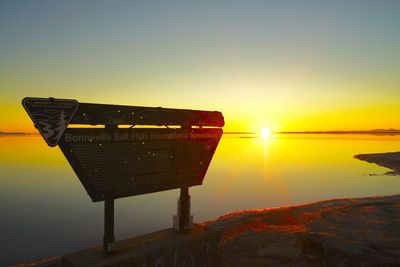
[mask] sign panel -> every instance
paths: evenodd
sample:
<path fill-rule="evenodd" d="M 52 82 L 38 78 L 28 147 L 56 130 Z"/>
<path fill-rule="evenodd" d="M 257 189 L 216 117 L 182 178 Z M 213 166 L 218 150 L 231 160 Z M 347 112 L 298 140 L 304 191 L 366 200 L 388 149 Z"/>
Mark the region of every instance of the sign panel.
<path fill-rule="evenodd" d="M 222 129 L 189 129 L 139 128 L 67 128 L 63 137 L 59 142 L 59 146 L 93 201 L 99 201 L 137 195 L 202 184 L 206 172 L 222 134 Z"/>
<path fill-rule="evenodd" d="M 22 104 L 44 139 L 49 146 L 56 146 L 63 135 L 67 127 L 78 108 L 78 103 L 76 100 L 47 98 L 23 98 Z"/>

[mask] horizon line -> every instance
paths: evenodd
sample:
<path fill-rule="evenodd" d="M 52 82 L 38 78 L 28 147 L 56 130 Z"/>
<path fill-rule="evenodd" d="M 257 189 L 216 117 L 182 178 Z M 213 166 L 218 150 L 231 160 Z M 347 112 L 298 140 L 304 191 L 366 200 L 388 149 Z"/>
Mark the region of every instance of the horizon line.
<path fill-rule="evenodd" d="M 270 133 L 275 134 L 400 134 L 400 129 L 374 129 L 370 130 L 323 130 L 301 131 L 273 131 Z M 0 131 L 0 134 L 5 135 L 32 135 L 41 134 L 38 132 L 26 132 L 18 131 L 6 132 Z M 222 134 L 258 134 L 258 132 L 252 131 L 227 131 Z"/>

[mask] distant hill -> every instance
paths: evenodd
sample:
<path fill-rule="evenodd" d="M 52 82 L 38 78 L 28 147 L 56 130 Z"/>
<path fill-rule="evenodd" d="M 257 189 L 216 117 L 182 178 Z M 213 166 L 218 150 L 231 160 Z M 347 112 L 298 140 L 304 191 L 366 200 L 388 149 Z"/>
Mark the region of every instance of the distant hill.
<path fill-rule="evenodd" d="M 351 130 L 345 131 L 341 130 L 323 131 L 287 131 L 277 132 L 275 133 L 288 134 L 363 134 L 384 135 L 396 135 L 400 134 L 400 130 L 398 129 L 373 129 L 371 130 Z"/>
<path fill-rule="evenodd" d="M 376 132 L 383 133 L 387 132 L 389 133 L 396 132 L 400 132 L 400 130 L 398 129 L 374 129 L 372 130 L 367 131 L 370 132 Z"/>

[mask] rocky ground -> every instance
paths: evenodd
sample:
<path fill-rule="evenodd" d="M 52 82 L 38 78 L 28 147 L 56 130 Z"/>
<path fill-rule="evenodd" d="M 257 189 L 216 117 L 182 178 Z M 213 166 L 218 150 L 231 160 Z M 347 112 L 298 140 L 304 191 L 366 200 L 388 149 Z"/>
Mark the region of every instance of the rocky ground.
<path fill-rule="evenodd" d="M 400 195 L 395 196 L 367 198 L 361 199 L 346 199 L 325 201 L 317 203 L 299 206 L 270 209 L 245 211 L 224 216 L 216 220 L 205 223 L 207 227 L 223 231 L 221 266 L 400 266 Z"/>

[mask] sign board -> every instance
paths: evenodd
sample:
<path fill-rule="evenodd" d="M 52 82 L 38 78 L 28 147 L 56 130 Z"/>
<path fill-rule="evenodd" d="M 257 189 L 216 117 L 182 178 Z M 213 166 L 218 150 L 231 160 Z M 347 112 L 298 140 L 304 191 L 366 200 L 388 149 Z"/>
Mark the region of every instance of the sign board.
<path fill-rule="evenodd" d="M 222 134 L 222 129 L 215 127 L 222 127 L 224 123 L 222 113 L 215 111 L 188 110 L 86 103 L 79 103 L 75 100 L 47 98 L 24 98 L 22 103 L 37 128 L 49 146 L 59 146 L 93 201 L 100 201 L 202 184 L 206 172 Z M 138 126 L 166 126 L 166 128 L 134 128 Z M 131 128 L 119 128 L 118 125 L 131 125 Z M 67 127 L 71 124 L 79 124 L 79 128 Z M 92 127 L 94 125 L 103 125 L 103 129 Z M 171 128 L 167 126 L 180 126 L 180 128 Z M 202 128 L 203 126 L 213 127 L 215 128 Z"/>
<path fill-rule="evenodd" d="M 46 142 L 50 146 L 56 146 L 63 135 L 67 127 L 78 108 L 78 102 L 75 100 L 69 100 L 49 98 L 24 98 L 22 102 L 23 106 Z"/>
<path fill-rule="evenodd" d="M 75 100 L 47 98 L 24 98 L 22 104 L 49 147 L 58 145 L 93 201 L 104 201 L 104 223 L 103 254 L 110 254 L 113 250 L 114 238 L 114 199 L 178 188 L 182 191 L 178 203 L 178 215 L 174 217 L 174 228 L 181 232 L 191 228 L 192 216 L 190 212 L 190 202 L 189 187 L 202 184 L 209 165 L 222 135 L 222 129 L 218 128 L 224 126 L 224 119 L 221 112 L 215 111 L 188 110 L 86 103 L 79 103 Z M 80 127 L 67 127 L 71 124 L 76 124 Z M 129 128 L 120 128 L 121 125 L 129 125 Z M 166 126 L 156 128 L 152 126 Z M 102 127 L 91 127 L 95 125 Z"/>
<path fill-rule="evenodd" d="M 93 201 L 99 201 L 155 192 L 183 187 L 188 187 L 202 184 L 206 172 L 222 134 L 222 129 L 193 129 L 127 128 L 108 129 L 104 128 L 68 128 L 60 141 L 59 146 Z"/>

